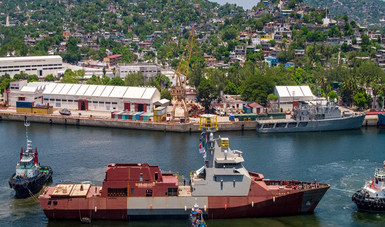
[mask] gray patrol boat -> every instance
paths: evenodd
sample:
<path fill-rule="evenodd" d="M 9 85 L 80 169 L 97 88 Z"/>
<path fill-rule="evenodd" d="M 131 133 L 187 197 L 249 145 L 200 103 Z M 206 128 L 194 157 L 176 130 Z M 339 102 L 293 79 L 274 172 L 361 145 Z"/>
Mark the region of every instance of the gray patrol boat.
<path fill-rule="evenodd" d="M 335 103 L 327 101 L 326 104 L 323 102 L 301 102 L 298 108 L 295 108 L 290 119 L 262 120 L 258 122 L 256 130 L 260 133 L 270 133 L 293 132 L 300 132 L 323 131 L 346 130 L 357 129 L 361 127 L 365 118 L 365 113 L 352 113 L 349 111 L 341 111 Z"/>

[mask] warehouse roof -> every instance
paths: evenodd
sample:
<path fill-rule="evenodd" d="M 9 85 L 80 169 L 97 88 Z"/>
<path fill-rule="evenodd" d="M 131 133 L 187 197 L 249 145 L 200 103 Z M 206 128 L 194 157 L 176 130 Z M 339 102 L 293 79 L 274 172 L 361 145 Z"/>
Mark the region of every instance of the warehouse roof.
<path fill-rule="evenodd" d="M 46 85 L 43 95 L 73 95 L 77 96 L 98 97 L 124 98 L 131 99 L 151 99 L 157 90 L 156 88 L 152 87 L 136 87 L 120 86 L 98 85 L 74 84 L 52 83 Z M 28 85 L 24 87 L 29 87 L 29 83 Z"/>
<path fill-rule="evenodd" d="M 17 63 L 17 62 L 34 61 L 51 60 L 53 59 L 62 61 L 62 57 L 58 55 L 54 55 L 52 56 L 36 56 L 18 57 L 2 57 L 0 58 L 0 62 L 9 62 L 11 61 Z"/>
<path fill-rule="evenodd" d="M 314 97 L 309 86 L 276 86 L 275 89 L 278 96 L 282 98 L 283 97 Z"/>

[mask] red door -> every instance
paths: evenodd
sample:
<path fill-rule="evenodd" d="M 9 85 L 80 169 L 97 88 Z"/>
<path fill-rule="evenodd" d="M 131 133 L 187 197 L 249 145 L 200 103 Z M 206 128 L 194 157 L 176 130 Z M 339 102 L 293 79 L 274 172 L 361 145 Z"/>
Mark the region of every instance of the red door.
<path fill-rule="evenodd" d="M 88 101 L 84 99 L 79 99 L 78 102 L 78 110 L 86 110 L 87 112 L 88 108 Z"/>
<path fill-rule="evenodd" d="M 124 110 L 130 111 L 131 103 L 129 102 L 124 102 Z"/>

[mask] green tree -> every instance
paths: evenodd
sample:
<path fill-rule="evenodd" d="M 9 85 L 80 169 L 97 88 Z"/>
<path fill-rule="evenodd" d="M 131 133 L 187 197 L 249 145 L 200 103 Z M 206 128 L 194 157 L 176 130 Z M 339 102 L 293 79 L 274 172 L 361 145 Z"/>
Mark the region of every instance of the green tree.
<path fill-rule="evenodd" d="M 355 106 L 356 106 L 360 109 L 363 109 L 367 107 L 367 100 L 365 94 L 366 93 L 357 92 L 359 93 L 356 93 L 353 97 L 354 102 Z"/>
<path fill-rule="evenodd" d="M 39 79 L 37 75 L 33 74 L 34 75 L 28 75 L 27 80 L 27 82 L 32 82 L 39 81 Z"/>
<path fill-rule="evenodd" d="M 51 74 L 48 74 L 44 79 L 44 81 L 49 81 L 47 82 L 51 81 L 55 81 L 55 77 Z"/>
<path fill-rule="evenodd" d="M 108 85 L 123 86 L 125 85 L 125 81 L 122 81 L 124 80 L 120 77 L 115 77 L 109 81 L 108 84 Z"/>
<path fill-rule="evenodd" d="M 217 94 L 213 91 L 217 90 L 212 86 L 210 79 L 207 79 L 204 77 L 201 78 L 201 82 L 199 85 L 197 89 L 197 97 L 198 99 L 202 104 L 205 108 L 206 114 L 207 112 L 208 114 L 211 103 L 217 96 Z"/>
<path fill-rule="evenodd" d="M 86 83 L 89 84 L 99 85 L 103 85 L 103 84 L 102 80 L 100 76 L 92 75 L 93 76 L 89 79 L 88 79 Z"/>
<path fill-rule="evenodd" d="M 332 101 L 337 100 L 337 102 L 339 98 L 337 93 L 335 91 L 331 90 L 327 95 L 327 96 L 331 102 Z"/>
<path fill-rule="evenodd" d="M 126 86 L 143 86 L 144 84 L 144 78 L 141 72 L 137 73 L 128 74 L 127 76 L 126 76 L 124 81 Z"/>
<path fill-rule="evenodd" d="M 75 84 L 78 83 L 79 79 L 76 76 L 75 71 L 74 73 L 71 69 L 67 69 L 64 73 L 64 74 L 61 80 L 62 83 L 71 83 Z"/>
<path fill-rule="evenodd" d="M 167 89 L 163 89 L 161 92 L 161 99 L 165 99 L 172 100 L 172 97 L 170 91 Z"/>
<path fill-rule="evenodd" d="M 170 79 L 166 76 L 162 74 L 161 74 L 157 76 L 155 80 L 156 84 L 156 86 L 158 89 L 159 90 L 166 89 L 170 88 L 171 84 L 171 83 Z"/>
<path fill-rule="evenodd" d="M 277 101 L 278 100 L 278 96 L 277 96 L 272 93 L 271 93 L 267 96 L 267 100 L 270 101 Z"/>

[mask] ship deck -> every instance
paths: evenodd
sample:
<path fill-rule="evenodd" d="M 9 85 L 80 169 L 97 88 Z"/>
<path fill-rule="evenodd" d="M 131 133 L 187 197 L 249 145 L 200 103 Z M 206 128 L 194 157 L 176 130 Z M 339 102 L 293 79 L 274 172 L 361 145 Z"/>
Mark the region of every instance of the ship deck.
<path fill-rule="evenodd" d="M 101 191 L 102 187 L 100 186 L 92 186 L 89 184 L 81 184 L 69 183 L 67 184 L 59 184 L 55 186 L 47 187 L 44 192 L 44 193 L 40 195 L 40 198 L 48 198 L 46 199 L 53 197 L 68 197 L 66 198 L 73 197 L 85 197 L 87 198 L 92 197 L 96 197 L 101 195 Z"/>

